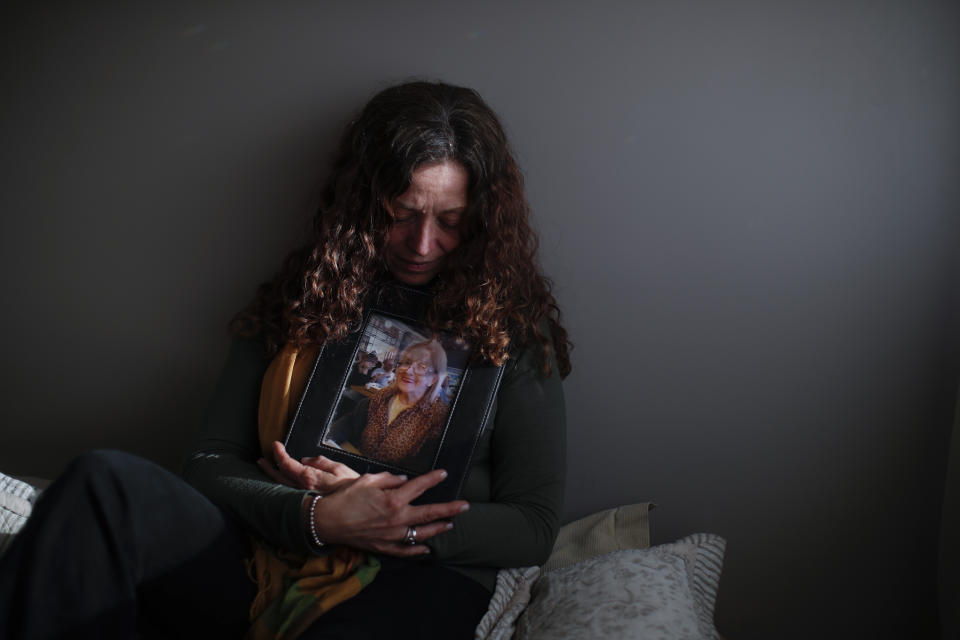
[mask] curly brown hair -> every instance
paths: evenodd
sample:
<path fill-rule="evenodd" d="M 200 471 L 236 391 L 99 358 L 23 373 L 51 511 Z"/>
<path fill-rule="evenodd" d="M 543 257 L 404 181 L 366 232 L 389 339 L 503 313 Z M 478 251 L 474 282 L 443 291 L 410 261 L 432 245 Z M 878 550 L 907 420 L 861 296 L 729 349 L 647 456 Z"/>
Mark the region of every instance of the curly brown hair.
<path fill-rule="evenodd" d="M 260 286 L 253 302 L 233 319 L 230 329 L 238 335 L 263 338 L 272 354 L 284 343 L 303 345 L 342 339 L 360 326 L 366 296 L 376 284 L 390 278 L 382 253 L 393 218 L 386 203 L 406 191 L 416 168 L 446 161 L 459 162 L 468 172 L 467 207 L 462 220 L 462 243 L 449 255 L 431 288 L 435 294 L 427 319 L 434 329 L 454 332 L 476 344 L 480 356 L 502 365 L 514 350 L 535 343 L 540 346 L 543 373 L 550 374 L 550 352 L 554 351 L 562 378 L 570 372 L 570 343 L 548 280 L 537 264 L 537 238 L 529 222 L 529 207 L 524 194 L 523 177 L 511 153 L 502 124 L 475 90 L 432 82 L 413 82 L 387 88 L 374 96 L 344 132 L 323 190 L 308 242 L 288 255 L 276 277 Z M 549 334 L 542 329 L 544 320 L 549 326 Z"/>

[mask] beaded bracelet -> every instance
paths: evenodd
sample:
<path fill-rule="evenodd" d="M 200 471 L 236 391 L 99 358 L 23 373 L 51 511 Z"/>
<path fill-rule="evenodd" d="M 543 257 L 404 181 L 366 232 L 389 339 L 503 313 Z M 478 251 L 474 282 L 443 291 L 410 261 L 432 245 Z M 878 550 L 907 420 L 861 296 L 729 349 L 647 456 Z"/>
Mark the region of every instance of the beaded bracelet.
<path fill-rule="evenodd" d="M 325 545 L 319 538 L 316 530 L 315 513 L 316 505 L 323 496 L 318 494 L 312 498 L 309 510 L 309 525 L 313 543 L 317 548 L 321 548 Z"/>

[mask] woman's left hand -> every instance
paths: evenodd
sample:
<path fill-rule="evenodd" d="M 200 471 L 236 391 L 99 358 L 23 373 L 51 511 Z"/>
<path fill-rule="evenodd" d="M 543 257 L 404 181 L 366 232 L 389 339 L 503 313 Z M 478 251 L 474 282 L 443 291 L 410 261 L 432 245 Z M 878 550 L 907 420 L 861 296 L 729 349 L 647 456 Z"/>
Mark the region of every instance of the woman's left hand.
<path fill-rule="evenodd" d="M 283 445 L 276 440 L 271 447 L 276 467 L 263 457 L 256 462 L 263 472 L 276 482 L 300 489 L 316 491 L 323 495 L 331 493 L 355 481 L 360 476 L 357 472 L 345 465 L 322 456 L 308 458 L 304 458 L 299 462 L 288 455 Z"/>

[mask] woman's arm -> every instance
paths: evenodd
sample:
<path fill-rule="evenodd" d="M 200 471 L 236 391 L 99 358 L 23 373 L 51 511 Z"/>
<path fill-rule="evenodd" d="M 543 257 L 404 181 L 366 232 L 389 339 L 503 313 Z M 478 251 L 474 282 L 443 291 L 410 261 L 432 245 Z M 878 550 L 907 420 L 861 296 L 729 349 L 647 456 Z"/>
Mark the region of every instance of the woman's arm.
<path fill-rule="evenodd" d="M 273 452 L 275 461 L 281 462 L 275 482 L 255 464 L 261 455 L 258 434 L 257 417 L 261 383 L 268 364 L 263 346 L 256 341 L 236 340 L 232 346 L 198 440 L 182 466 L 185 479 L 259 538 L 288 550 L 300 553 L 317 552 L 310 538 L 309 513 L 320 464 L 310 469 L 286 456 L 281 447 Z M 429 551 L 425 545 L 406 546 L 399 544 L 410 524 L 427 523 L 418 529 L 420 541 L 447 529 L 447 520 L 466 506 L 461 500 L 435 505 L 410 506 L 409 502 L 442 480 L 440 472 L 412 480 L 388 474 L 365 475 L 355 479 L 337 480 L 338 488 L 314 506 L 315 526 L 322 541 L 341 543 L 394 555 L 418 555 Z"/>
<path fill-rule="evenodd" d="M 564 399 L 556 361 L 551 361 L 552 375 L 543 376 L 538 349 L 527 349 L 519 358 L 508 363 L 497 398 L 495 427 L 489 436 L 489 460 L 479 459 L 471 468 L 471 474 L 463 497 L 471 501 L 471 511 L 455 518 L 453 530 L 428 542 L 438 559 L 451 564 L 496 567 L 519 567 L 543 564 L 551 551 L 557 534 L 563 502 L 566 459 L 566 427 Z"/>
<path fill-rule="evenodd" d="M 185 479 L 231 516 L 246 526 L 250 531 L 268 542 L 299 553 L 306 553 L 311 549 L 303 522 L 302 505 L 307 491 L 276 483 L 266 476 L 255 463 L 261 456 L 257 427 L 257 414 L 261 382 L 268 363 L 265 350 L 261 342 L 250 340 L 234 340 L 219 379 L 198 437 L 183 464 L 182 473 Z"/>

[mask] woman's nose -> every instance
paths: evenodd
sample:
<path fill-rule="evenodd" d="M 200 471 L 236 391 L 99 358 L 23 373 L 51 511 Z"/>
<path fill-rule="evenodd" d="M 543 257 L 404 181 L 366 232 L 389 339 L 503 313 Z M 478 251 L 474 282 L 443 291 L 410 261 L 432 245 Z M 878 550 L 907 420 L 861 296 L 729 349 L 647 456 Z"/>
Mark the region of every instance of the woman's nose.
<path fill-rule="evenodd" d="M 424 256 L 428 255 L 431 249 L 431 246 L 434 240 L 434 235 L 430 220 L 427 216 L 422 216 L 410 237 L 410 249 L 419 255 Z"/>

